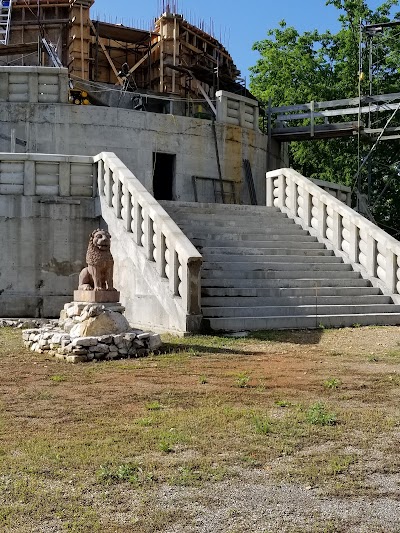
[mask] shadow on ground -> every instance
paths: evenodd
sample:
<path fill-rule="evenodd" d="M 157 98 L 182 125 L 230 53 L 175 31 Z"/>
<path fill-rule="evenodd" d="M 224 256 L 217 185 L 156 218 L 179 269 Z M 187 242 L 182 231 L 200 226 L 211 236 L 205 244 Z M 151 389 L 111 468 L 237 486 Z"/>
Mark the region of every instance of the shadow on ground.
<path fill-rule="evenodd" d="M 230 334 L 212 335 L 197 335 L 189 336 L 183 339 L 170 341 L 166 338 L 160 352 L 165 354 L 175 352 L 187 352 L 194 355 L 208 354 L 210 353 L 230 355 L 253 355 L 254 351 L 243 348 L 251 341 L 264 343 L 274 342 L 301 345 L 315 345 L 320 343 L 323 334 L 323 330 L 281 330 L 279 331 L 260 331 L 250 332 L 246 335 L 234 336 Z"/>

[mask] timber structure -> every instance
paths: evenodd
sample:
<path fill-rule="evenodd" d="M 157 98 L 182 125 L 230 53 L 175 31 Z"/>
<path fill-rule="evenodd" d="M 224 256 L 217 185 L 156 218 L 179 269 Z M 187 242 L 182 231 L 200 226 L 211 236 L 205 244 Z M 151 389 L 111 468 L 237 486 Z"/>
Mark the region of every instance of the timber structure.
<path fill-rule="evenodd" d="M 380 136 L 380 140 L 391 140 L 399 138 L 400 127 L 388 125 L 384 128 L 374 128 L 364 122 L 363 117 L 371 114 L 397 111 L 400 106 L 400 93 L 363 96 L 359 98 L 355 98 L 321 102 L 312 102 L 301 104 L 275 107 L 269 106 L 267 111 L 268 121 L 268 133 L 270 137 L 282 142 L 324 139 L 328 138 L 345 137 L 362 134 L 374 137 Z"/>
<path fill-rule="evenodd" d="M 91 19 L 90 12 L 95 0 L 13 0 L 8 39 L 0 47 L 0 61 L 7 66 L 68 66 L 69 75 L 75 83 L 88 82 L 117 86 L 126 91 L 138 91 L 147 93 L 170 94 L 185 98 L 214 99 L 219 89 L 252 97 L 237 80 L 240 74 L 224 46 L 211 35 L 186 21 L 182 15 L 172 13 L 169 9 L 156 19 L 153 30 L 149 31 Z"/>

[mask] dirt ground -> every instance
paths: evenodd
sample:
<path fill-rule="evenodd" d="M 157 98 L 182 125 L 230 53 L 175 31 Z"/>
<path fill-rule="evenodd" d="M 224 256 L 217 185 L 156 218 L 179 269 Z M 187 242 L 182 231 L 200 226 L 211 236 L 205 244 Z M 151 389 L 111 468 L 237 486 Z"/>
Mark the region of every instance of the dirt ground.
<path fill-rule="evenodd" d="M 293 532 L 400 532 L 400 408 L 400 327 L 359 328 L 290 332 L 258 332 L 245 339 L 199 336 L 184 339 L 166 336 L 163 353 L 140 359 L 71 365 L 43 355 L 33 354 L 22 347 L 20 330 L 0 329 L 0 530 L 7 532 L 60 532 L 67 531 L 195 533 Z"/>

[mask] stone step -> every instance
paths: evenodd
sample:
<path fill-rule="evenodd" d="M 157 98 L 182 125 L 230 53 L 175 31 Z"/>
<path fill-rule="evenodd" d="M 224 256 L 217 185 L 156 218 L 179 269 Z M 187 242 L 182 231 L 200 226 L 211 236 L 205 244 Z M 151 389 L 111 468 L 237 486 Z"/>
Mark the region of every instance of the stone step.
<path fill-rule="evenodd" d="M 203 310 L 209 307 L 214 308 L 251 307 L 256 308 L 274 306 L 315 306 L 326 306 L 365 305 L 393 304 L 392 300 L 389 296 L 381 295 L 336 295 L 324 296 L 314 291 L 314 295 L 303 296 L 299 295 L 289 296 L 273 296 L 269 297 L 257 296 L 250 297 L 226 296 L 202 297 L 201 302 Z"/>
<path fill-rule="evenodd" d="M 291 305 L 287 306 L 281 305 L 262 306 L 242 307 L 238 306 L 234 307 L 205 307 L 202 309 L 204 318 L 216 317 L 221 318 L 254 317 L 287 316 L 308 315 L 333 315 L 337 314 L 346 315 L 352 315 L 376 313 L 378 314 L 387 313 L 400 313 L 400 305 L 390 304 L 385 304 L 363 305 L 365 304 L 353 305 Z"/>
<path fill-rule="evenodd" d="M 320 244 L 324 247 L 322 243 L 317 243 L 317 238 L 308 234 L 300 235 L 269 235 L 268 238 L 255 238 L 251 235 L 238 237 L 228 235 L 223 238 L 218 238 L 216 235 L 214 238 L 198 237 L 191 237 L 190 239 L 193 244 L 198 247 L 242 247 L 258 248 L 256 247 L 267 248 L 269 247 L 274 248 L 278 247 L 291 248 L 310 248 L 319 247 Z"/>
<path fill-rule="evenodd" d="M 322 243 L 318 243 L 320 247 L 315 246 L 302 249 L 298 245 L 298 243 L 292 243 L 293 247 L 289 248 L 283 243 L 281 247 L 267 247 L 263 248 L 236 247 L 229 246 L 225 247 L 200 247 L 199 249 L 204 258 L 213 258 L 219 255 L 224 255 L 228 261 L 232 255 L 239 256 L 289 256 L 293 257 L 304 256 L 316 257 L 329 256 L 334 256 L 334 251 L 325 249 Z"/>
<path fill-rule="evenodd" d="M 208 217 L 203 219 L 174 219 L 176 223 L 183 231 L 192 230 L 202 233 L 205 229 L 210 230 L 219 230 L 246 231 L 248 232 L 270 230 L 271 228 L 288 227 L 294 227 L 301 230 L 301 226 L 295 224 L 294 220 L 286 218 L 282 219 L 275 217 L 269 217 L 265 219 L 244 220 L 241 218 L 233 221 L 229 219 L 225 220 L 213 220 Z"/>
<path fill-rule="evenodd" d="M 252 279 L 244 279 L 240 277 L 234 278 L 227 278 L 223 276 L 216 278 L 203 279 L 202 286 L 202 290 L 208 290 L 212 288 L 235 289 L 258 290 L 263 289 L 268 290 L 270 289 L 279 290 L 288 288 L 293 289 L 310 289 L 319 291 L 325 288 L 339 288 L 346 289 L 351 288 L 366 287 L 371 288 L 371 284 L 369 280 L 365 280 L 357 273 L 346 273 L 346 277 L 335 278 L 331 275 L 329 279 L 325 278 L 316 279 L 316 278 L 289 278 L 285 275 L 285 280 L 278 276 L 276 278 Z"/>
<path fill-rule="evenodd" d="M 292 329 L 317 329 L 321 327 L 329 328 L 332 327 L 351 327 L 357 325 L 363 326 L 372 325 L 400 325 L 400 314 L 396 313 L 368 313 L 366 314 L 359 314 L 311 315 L 260 317 L 218 318 L 212 318 L 204 319 L 204 329 L 221 332 L 226 331 L 246 331 Z"/>
<path fill-rule="evenodd" d="M 160 205 L 169 213 L 177 212 L 180 213 L 186 212 L 191 213 L 198 213 L 211 214 L 222 213 L 230 216 L 234 213 L 257 214 L 274 213 L 274 212 L 281 216 L 285 216 L 278 207 L 255 206 L 248 205 L 226 204 L 210 203 L 190 202 L 168 201 L 163 200 L 159 201 Z"/>
<path fill-rule="evenodd" d="M 270 262 L 268 257 L 268 262 L 246 262 L 242 261 L 232 262 L 225 261 L 215 262 L 204 262 L 202 268 L 203 272 L 212 271 L 222 271 L 230 275 L 233 271 L 238 271 L 244 274 L 248 272 L 271 272 L 278 271 L 283 278 L 282 272 L 287 273 L 291 271 L 297 271 L 307 267 L 307 272 L 311 273 L 318 272 L 324 273 L 332 271 L 345 272 L 352 271 L 352 265 L 339 262 L 334 262 L 326 263 L 318 261 L 306 257 L 304 262 Z"/>
<path fill-rule="evenodd" d="M 193 223 L 206 222 L 216 225 L 223 223 L 228 223 L 234 225 L 240 224 L 242 225 L 259 223 L 261 225 L 267 225 L 270 223 L 278 224 L 287 222 L 291 223 L 295 223 L 293 219 L 288 218 L 285 214 L 273 211 L 274 212 L 269 211 L 266 213 L 251 213 L 229 214 L 224 213 L 216 214 L 211 212 L 207 213 L 198 213 L 195 209 L 192 213 L 191 211 L 183 212 L 177 211 L 173 212 L 169 212 L 170 216 L 179 224 L 193 222 Z"/>
<path fill-rule="evenodd" d="M 286 280 L 292 279 L 303 280 L 309 280 L 315 284 L 318 280 L 324 286 L 324 280 L 330 279 L 342 279 L 340 280 L 356 279 L 360 277 L 359 272 L 347 271 L 336 271 L 334 270 L 329 272 L 329 278 L 327 278 L 327 272 L 324 270 L 317 271 L 303 270 L 281 271 L 276 269 L 272 270 L 240 271 L 217 270 L 213 269 L 209 270 L 202 270 L 202 280 L 211 280 L 218 279 L 229 280 L 237 286 L 235 282 L 242 280 L 280 280 L 283 287 Z"/>
<path fill-rule="evenodd" d="M 234 288 L 230 287 L 202 287 L 202 302 L 216 298 L 236 298 L 244 300 L 248 298 L 297 298 L 310 297 L 315 299 L 317 293 L 319 298 L 324 297 L 351 297 L 355 296 L 360 297 L 381 295 L 380 289 L 365 285 L 366 286 L 342 287 L 338 286 L 301 288 L 302 287 L 283 288 L 279 287 L 275 288 L 263 288 L 264 283 L 258 287 L 238 287 Z M 367 281 L 359 279 L 354 281 Z M 214 305 L 211 303 L 206 303 L 206 305 Z"/>
<path fill-rule="evenodd" d="M 189 239 L 198 238 L 213 240 L 217 241 L 220 240 L 253 240 L 264 241 L 275 240 L 281 236 L 281 238 L 285 238 L 285 236 L 307 237 L 308 233 L 300 227 L 295 225 L 285 227 L 283 226 L 267 228 L 263 229 L 259 228 L 255 231 L 248 230 L 247 228 L 235 228 L 235 231 L 225 228 L 204 228 L 199 227 L 194 229 L 190 228 L 183 228 L 182 230 Z"/>
<path fill-rule="evenodd" d="M 223 254 L 206 254 L 202 253 L 204 262 L 204 264 L 217 263 L 227 264 L 232 263 L 266 264 L 267 263 L 281 263 L 286 264 L 289 260 L 294 264 L 300 263 L 319 264 L 324 264 L 328 263 L 333 264 L 343 264 L 342 258 L 331 255 L 320 255 L 322 256 L 314 255 L 313 256 L 307 255 L 269 255 L 263 254 L 265 255 Z"/>

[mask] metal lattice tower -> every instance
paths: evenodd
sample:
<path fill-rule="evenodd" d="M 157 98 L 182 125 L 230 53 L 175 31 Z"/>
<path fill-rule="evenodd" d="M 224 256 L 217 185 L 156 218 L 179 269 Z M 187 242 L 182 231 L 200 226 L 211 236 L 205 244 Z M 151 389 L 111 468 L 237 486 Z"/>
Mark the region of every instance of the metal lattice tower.
<path fill-rule="evenodd" d="M 8 43 L 10 30 L 11 16 L 12 4 L 12 0 L 0 0 L 0 44 L 7 45 Z"/>

